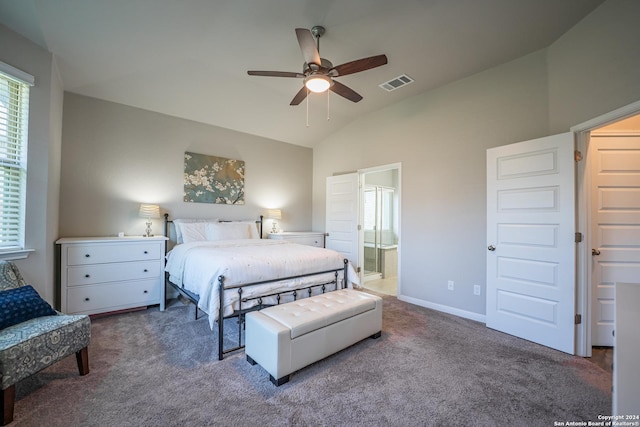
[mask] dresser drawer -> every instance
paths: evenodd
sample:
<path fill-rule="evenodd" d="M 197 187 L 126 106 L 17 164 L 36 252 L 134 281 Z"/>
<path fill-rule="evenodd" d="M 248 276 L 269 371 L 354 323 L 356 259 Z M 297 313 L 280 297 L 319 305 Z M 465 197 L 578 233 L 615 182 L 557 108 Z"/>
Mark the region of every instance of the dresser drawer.
<path fill-rule="evenodd" d="M 161 246 L 156 242 L 142 243 L 120 243 L 93 245 L 71 245 L 66 248 L 67 252 L 67 265 L 80 265 L 131 261 L 156 260 L 161 258 Z"/>
<path fill-rule="evenodd" d="M 128 262 L 119 264 L 116 266 L 109 264 L 101 264 L 77 266 L 67 268 L 67 286 L 75 286 L 129 280 L 151 279 L 160 277 L 161 267 L 160 261 L 139 261 L 137 262 Z"/>
<path fill-rule="evenodd" d="M 90 314 L 96 312 L 100 312 L 113 311 L 122 309 L 147 305 L 156 304 L 160 297 L 160 291 L 161 281 L 157 279 L 131 282 L 121 282 L 97 285 L 81 286 L 72 287 L 67 290 L 67 311 L 71 313 L 83 313 Z"/>

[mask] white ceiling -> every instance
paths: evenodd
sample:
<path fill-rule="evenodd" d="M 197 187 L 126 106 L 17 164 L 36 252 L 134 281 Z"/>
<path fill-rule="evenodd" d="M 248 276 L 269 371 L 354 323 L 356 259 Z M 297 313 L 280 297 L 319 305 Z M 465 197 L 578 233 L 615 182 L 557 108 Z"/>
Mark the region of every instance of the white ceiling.
<path fill-rule="evenodd" d="M 55 54 L 66 91 L 129 105 L 303 146 L 311 146 L 364 114 L 525 55 L 548 46 L 600 4 L 602 0 L 171 0 L 0 0 L 0 23 L 21 34 Z M 321 24 L 327 31 L 320 41 L 320 54 L 335 65 L 372 55 L 387 54 L 388 65 L 337 79 L 365 97 L 357 104 L 333 94 L 330 98 L 330 120 L 326 121 L 327 95 L 310 95 L 308 128 L 306 124 L 307 102 L 293 108 L 288 104 L 303 84 L 300 79 L 248 76 L 246 70 L 302 71 L 303 60 L 294 31 L 296 27 L 309 28 Z M 405 72 L 416 82 L 392 92 L 383 91 L 378 85 Z"/>

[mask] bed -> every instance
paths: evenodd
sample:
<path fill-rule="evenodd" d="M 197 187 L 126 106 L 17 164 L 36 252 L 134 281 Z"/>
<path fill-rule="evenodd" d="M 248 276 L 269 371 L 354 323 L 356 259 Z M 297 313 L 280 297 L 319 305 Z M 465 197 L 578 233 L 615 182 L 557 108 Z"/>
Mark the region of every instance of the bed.
<path fill-rule="evenodd" d="M 168 247 L 165 270 L 167 282 L 183 296 L 196 305 L 196 316 L 199 309 L 206 313 L 212 331 L 217 331 L 219 361 L 226 354 L 243 348 L 244 315 L 248 312 L 269 306 L 357 285 L 358 279 L 354 269 L 342 255 L 333 250 L 303 245 L 282 240 L 262 239 L 262 218 L 258 221 L 221 221 L 217 219 L 177 219 L 170 221 L 165 213 L 165 233 L 175 245 Z M 225 347 L 225 319 L 235 318 L 237 322 L 237 343 Z"/>

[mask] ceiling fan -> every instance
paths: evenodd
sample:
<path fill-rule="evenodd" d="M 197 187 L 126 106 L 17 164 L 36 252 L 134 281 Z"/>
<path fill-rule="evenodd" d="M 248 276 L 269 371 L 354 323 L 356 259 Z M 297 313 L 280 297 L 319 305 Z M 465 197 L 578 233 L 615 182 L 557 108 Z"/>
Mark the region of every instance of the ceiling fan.
<path fill-rule="evenodd" d="M 367 70 L 387 64 L 387 55 L 380 55 L 359 59 L 335 66 L 328 60 L 319 56 L 319 39 L 325 32 L 325 28 L 321 26 L 314 26 L 311 30 L 303 28 L 295 28 L 296 36 L 305 61 L 302 72 L 262 71 L 248 71 L 249 75 L 258 76 L 304 78 L 304 84 L 300 91 L 293 98 L 289 105 L 299 105 L 307 96 L 309 91 L 316 92 L 322 92 L 329 90 L 353 102 L 358 102 L 363 99 L 361 95 L 345 85 L 338 82 L 334 78 Z"/>

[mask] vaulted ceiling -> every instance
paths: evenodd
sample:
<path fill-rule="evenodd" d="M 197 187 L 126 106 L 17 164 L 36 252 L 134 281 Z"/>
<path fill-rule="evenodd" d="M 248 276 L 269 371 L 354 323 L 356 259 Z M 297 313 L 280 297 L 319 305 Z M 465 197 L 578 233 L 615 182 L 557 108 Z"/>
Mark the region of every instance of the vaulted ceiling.
<path fill-rule="evenodd" d="M 66 91 L 154 111 L 303 146 L 311 146 L 362 115 L 547 47 L 598 6 L 602 0 L 223 0 L 0 0 L 0 23 L 38 44 L 55 55 Z M 267 70 L 301 72 L 304 63 L 294 28 L 309 28 L 321 24 L 327 30 L 320 40 L 320 55 L 336 64 L 380 54 L 387 54 L 388 65 L 336 79 L 364 96 L 362 101 L 354 103 L 334 94 L 312 94 L 298 106 L 288 105 L 302 86 L 302 79 L 248 76 L 247 70 Z M 381 89 L 378 85 L 403 74 L 410 76 L 415 82 L 390 92 Z"/>

